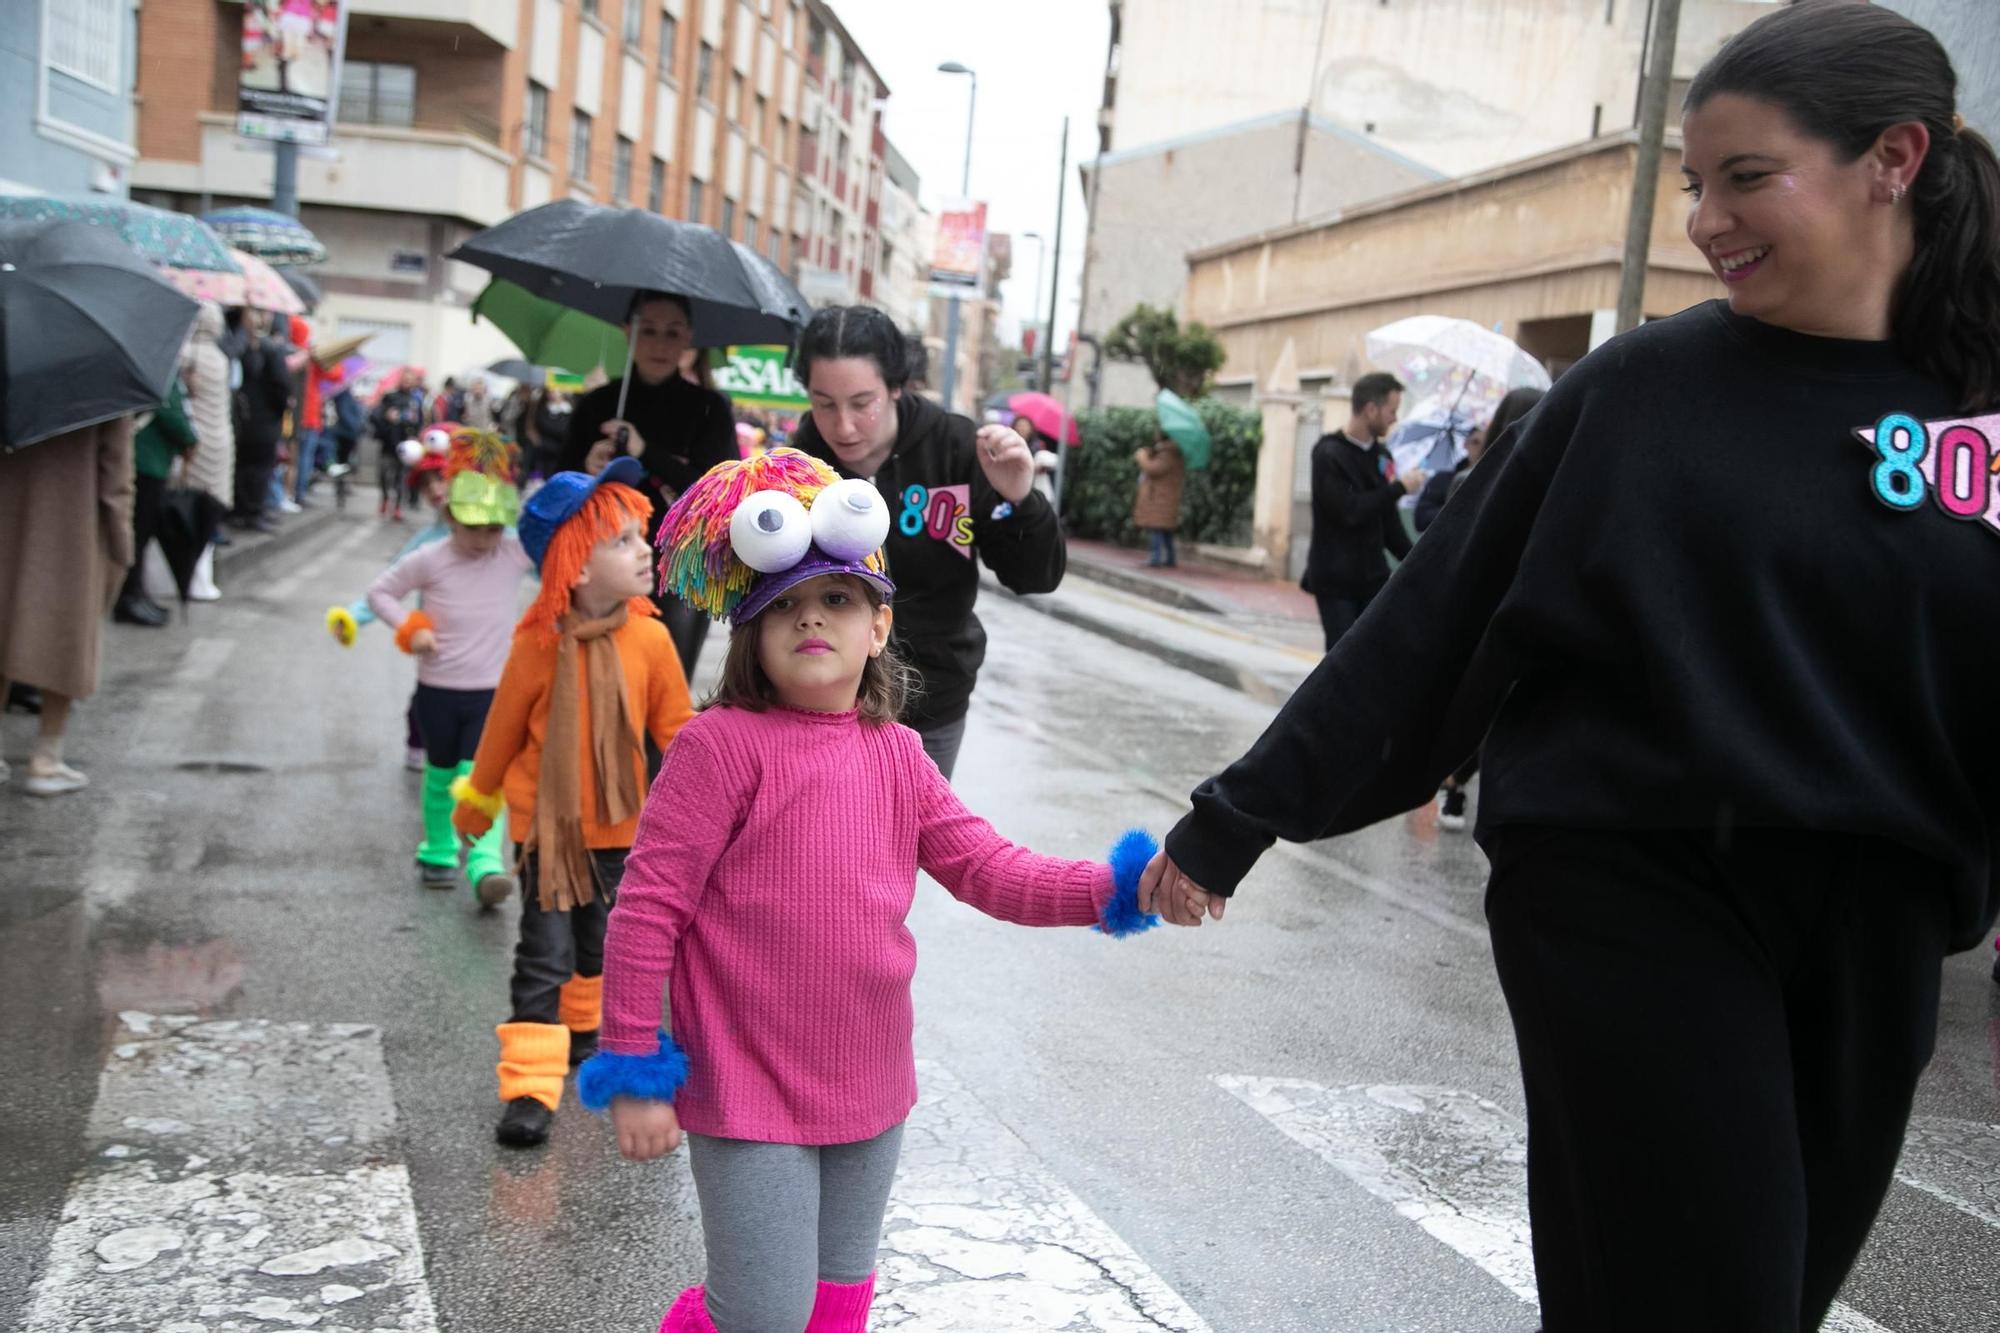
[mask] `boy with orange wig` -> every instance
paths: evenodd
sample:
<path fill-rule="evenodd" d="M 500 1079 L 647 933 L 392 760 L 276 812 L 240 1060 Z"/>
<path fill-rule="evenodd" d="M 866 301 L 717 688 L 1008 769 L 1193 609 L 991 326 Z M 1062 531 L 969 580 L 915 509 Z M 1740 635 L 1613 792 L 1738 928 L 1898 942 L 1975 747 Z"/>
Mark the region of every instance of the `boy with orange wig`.
<path fill-rule="evenodd" d="M 645 535 L 651 501 L 632 485 L 644 475 L 638 460 L 620 458 L 596 477 L 560 472 L 527 500 L 518 523 L 519 539 L 541 574 L 541 592 L 519 623 L 469 776 L 456 783 L 455 826 L 468 837 L 481 837 L 504 808 L 520 849 L 521 915 L 508 1023 L 500 1024 L 499 1091 L 505 1107 L 495 1135 L 504 1146 L 529 1147 L 546 1142 L 567 1072 L 594 1051 L 601 1010 L 604 935 L 646 788 L 645 733 L 663 750 L 693 713 L 681 663 L 652 603 L 653 554 Z"/>

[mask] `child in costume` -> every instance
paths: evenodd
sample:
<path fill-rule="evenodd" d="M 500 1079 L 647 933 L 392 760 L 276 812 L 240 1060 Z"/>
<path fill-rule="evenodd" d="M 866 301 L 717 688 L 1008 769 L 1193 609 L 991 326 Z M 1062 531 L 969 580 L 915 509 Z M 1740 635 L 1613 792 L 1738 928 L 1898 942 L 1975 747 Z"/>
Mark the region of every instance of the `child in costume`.
<path fill-rule="evenodd" d="M 1031 926 L 1092 926 L 1119 936 L 1154 924 L 1137 910 L 1138 879 L 1154 844 L 1142 831 L 1126 833 L 1107 864 L 1049 858 L 1010 844 L 961 804 L 912 731 L 894 721 L 905 675 L 889 646 L 892 586 L 880 547 L 888 531 L 887 505 L 867 481 L 843 480 L 806 454 L 785 448 L 711 469 L 670 508 L 660 532 L 663 587 L 734 624 L 719 692 L 670 749 L 645 810 L 606 942 L 601 1050 L 579 1072 L 579 1099 L 611 1115 L 623 1155 L 642 1162 L 672 1150 L 687 1131 L 709 1258 L 706 1282 L 679 1293 L 660 1329 L 832 1333 L 864 1329 L 874 1289 L 875 1256 L 904 1123 L 917 1098 L 910 989 L 916 954 L 906 922 L 921 867 L 957 898 L 998 919 Z M 672 1035 L 658 1030 L 663 991 L 671 991 Z"/>
<path fill-rule="evenodd" d="M 441 454 L 425 454 L 412 470 L 415 478 L 413 485 L 429 505 L 435 517 L 432 523 L 412 536 L 396 555 L 398 560 L 423 547 L 449 537 L 450 529 L 446 516 L 449 488 L 444 478 L 445 457 Z M 325 627 L 341 647 L 353 647 L 361 627 L 377 619 L 365 595 L 349 603 L 330 607 L 324 618 Z M 405 710 L 406 738 L 405 768 L 417 772 L 423 771 L 426 760 L 418 719 L 414 692 Z"/>
<path fill-rule="evenodd" d="M 521 908 L 509 1021 L 498 1026 L 500 1099 L 506 1104 L 495 1135 L 502 1145 L 526 1148 L 546 1142 L 568 1071 L 595 1050 L 600 1008 L 606 920 L 617 894 L 645 791 L 645 734 L 664 750 L 693 714 L 679 656 L 651 601 L 652 553 L 645 536 L 651 501 L 634 486 L 645 476 L 639 460 L 621 457 L 594 478 L 575 472 L 558 473 L 529 498 L 520 521 L 521 540 L 542 575 L 541 593 L 519 623 L 472 771 L 455 786 L 457 827 L 469 836 L 483 836 L 504 805 L 520 844 Z"/>
<path fill-rule="evenodd" d="M 450 888 L 460 879 L 460 851 L 452 820 L 451 783 L 470 767 L 505 661 L 522 578 L 533 566 L 519 539 L 508 530 L 519 512 L 508 447 L 496 434 L 469 430 L 458 431 L 446 461 L 448 538 L 405 554 L 373 582 L 367 600 L 377 616 L 396 629 L 396 646 L 417 658 L 416 715 L 426 754 L 422 794 L 423 840 L 415 856 L 425 887 Z M 504 853 L 504 831 L 497 827 L 470 847 L 464 869 L 482 905 L 492 907 L 512 894 L 515 887 Z M 401 601 L 413 593 L 422 595 L 423 609 L 407 610 Z"/>

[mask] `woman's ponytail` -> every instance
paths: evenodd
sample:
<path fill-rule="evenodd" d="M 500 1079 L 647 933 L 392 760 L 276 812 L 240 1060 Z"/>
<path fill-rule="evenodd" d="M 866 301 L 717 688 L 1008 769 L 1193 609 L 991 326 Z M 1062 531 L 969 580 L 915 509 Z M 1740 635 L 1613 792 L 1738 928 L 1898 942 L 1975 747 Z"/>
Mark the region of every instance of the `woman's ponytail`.
<path fill-rule="evenodd" d="M 2000 407 L 2000 160 L 1988 138 L 1971 128 L 1959 128 L 1934 144 L 1911 196 L 1917 219 L 1917 252 L 1899 294 L 1895 323 L 1896 340 L 1918 365 L 1955 387 L 1965 412 L 1988 412 Z"/>

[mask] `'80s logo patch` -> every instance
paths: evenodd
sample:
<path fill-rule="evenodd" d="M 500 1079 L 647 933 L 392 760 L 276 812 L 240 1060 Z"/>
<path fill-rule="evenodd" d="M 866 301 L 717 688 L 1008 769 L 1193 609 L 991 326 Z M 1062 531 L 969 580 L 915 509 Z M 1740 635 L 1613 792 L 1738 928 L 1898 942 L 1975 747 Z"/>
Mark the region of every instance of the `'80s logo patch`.
<path fill-rule="evenodd" d="M 897 519 L 897 529 L 906 537 L 928 536 L 934 540 L 944 542 L 964 558 L 971 559 L 974 540 L 973 522 L 970 511 L 971 488 L 969 483 L 935 487 L 910 485 L 902 492 L 902 508 Z"/>
<path fill-rule="evenodd" d="M 1871 493 L 1892 511 L 1911 512 L 1931 503 L 1954 519 L 1979 523 L 2000 537 L 2000 413 L 1979 417 L 1922 421 L 1906 413 L 1890 413 L 1870 428 L 1858 428 L 1854 434 L 1872 449 L 1877 459 L 1869 474 Z"/>

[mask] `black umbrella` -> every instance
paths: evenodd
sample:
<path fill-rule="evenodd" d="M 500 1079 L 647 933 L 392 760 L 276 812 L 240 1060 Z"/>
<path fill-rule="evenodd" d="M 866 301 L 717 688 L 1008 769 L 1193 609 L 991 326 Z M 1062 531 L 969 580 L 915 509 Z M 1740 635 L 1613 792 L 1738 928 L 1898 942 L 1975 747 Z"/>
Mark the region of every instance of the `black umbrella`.
<path fill-rule="evenodd" d="M 278 275 L 304 303 L 307 313 L 313 313 L 324 300 L 324 290 L 307 274 L 295 268 L 275 268 Z"/>
<path fill-rule="evenodd" d="M 510 358 L 496 361 L 487 367 L 488 372 L 519 382 L 539 386 L 546 381 L 546 370 L 519 358 Z"/>
<path fill-rule="evenodd" d="M 197 315 L 198 304 L 174 288 L 112 231 L 73 220 L 0 223 L 0 448 L 10 452 L 63 433 L 155 407 L 165 400 L 187 335 Z"/>
<path fill-rule="evenodd" d="M 191 488 L 180 488 L 167 492 L 159 518 L 156 537 L 178 591 L 184 614 L 194 569 L 202 552 L 213 536 L 224 512 L 221 502 L 207 491 Z"/>
<path fill-rule="evenodd" d="M 533 208 L 472 236 L 448 256 L 503 277 L 533 294 L 617 325 L 626 323 L 636 295 L 650 290 L 675 294 L 689 300 L 697 345 L 708 347 L 747 344 L 789 343 L 810 314 L 810 305 L 779 272 L 711 227 L 670 219 L 638 208 L 614 209 L 565 199 Z"/>

